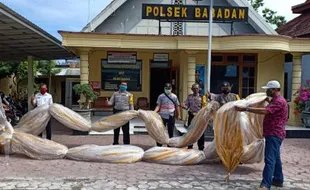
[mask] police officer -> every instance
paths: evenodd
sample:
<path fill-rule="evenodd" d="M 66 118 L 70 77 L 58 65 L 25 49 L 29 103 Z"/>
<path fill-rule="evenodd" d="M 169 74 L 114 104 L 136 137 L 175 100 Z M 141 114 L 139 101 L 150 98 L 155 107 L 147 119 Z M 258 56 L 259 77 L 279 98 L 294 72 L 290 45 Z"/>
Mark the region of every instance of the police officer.
<path fill-rule="evenodd" d="M 177 120 L 181 120 L 180 109 L 180 104 L 177 95 L 175 95 L 172 91 L 172 87 L 171 83 L 166 83 L 164 86 L 164 93 L 160 94 L 157 100 L 157 105 L 154 111 L 159 113 L 163 121 L 165 128 L 167 125 L 169 138 L 172 138 L 174 134 L 175 124 L 175 116 L 177 116 Z M 157 143 L 157 146 L 162 146 L 161 144 Z M 176 115 L 175 114 L 176 111 Z"/>
<path fill-rule="evenodd" d="M 113 93 L 113 94 L 109 102 L 109 104 L 113 106 L 113 112 L 114 114 L 125 111 L 132 110 L 134 109 L 133 102 L 133 95 L 127 91 L 127 83 L 122 81 L 119 87 L 119 91 Z M 130 144 L 130 143 L 129 123 L 129 122 L 122 126 L 123 136 L 123 143 L 126 144 Z M 116 128 L 118 129 L 114 129 L 114 138 L 113 145 L 115 145 L 119 144 L 119 138 L 120 128 Z"/>
<path fill-rule="evenodd" d="M 190 126 L 192 120 L 201 108 L 206 106 L 207 102 L 206 103 L 207 99 L 206 96 L 203 96 L 199 94 L 199 84 L 195 83 L 196 84 L 193 84 L 191 89 L 193 92 L 193 94 L 188 95 L 187 99 L 182 103 L 182 107 L 187 110 L 188 110 L 188 126 Z M 204 150 L 204 146 L 205 138 L 204 133 L 197 142 L 199 150 Z M 190 145 L 189 144 L 188 149 L 192 149 L 194 145 Z"/>
<path fill-rule="evenodd" d="M 219 102 L 221 106 L 225 104 L 226 103 L 233 101 L 240 100 L 239 96 L 237 94 L 231 93 L 231 89 L 232 87 L 229 82 L 226 82 L 226 81 L 222 83 L 221 88 L 221 94 L 218 94 L 208 93 L 208 95 L 211 100 Z"/>
<path fill-rule="evenodd" d="M 224 81 L 221 86 L 221 94 L 217 94 L 209 93 L 208 91 L 208 96 L 212 101 L 216 101 L 220 103 L 221 106 L 229 102 L 236 101 L 236 100 L 240 100 L 239 96 L 237 94 L 231 93 L 231 89 L 232 87 L 229 82 Z M 212 120 L 210 121 L 211 125 L 213 125 L 213 121 Z M 240 164 L 242 164 L 241 162 Z"/>

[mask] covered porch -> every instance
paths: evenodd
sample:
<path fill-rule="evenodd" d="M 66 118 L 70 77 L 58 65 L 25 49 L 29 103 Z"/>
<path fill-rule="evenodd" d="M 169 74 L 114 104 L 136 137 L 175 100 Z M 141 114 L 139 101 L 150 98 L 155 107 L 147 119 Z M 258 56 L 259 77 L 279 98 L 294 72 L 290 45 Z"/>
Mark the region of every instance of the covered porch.
<path fill-rule="evenodd" d="M 73 32 L 59 31 L 63 38 L 63 45 L 67 47 L 78 55 L 81 61 L 81 82 L 85 83 L 92 82 L 101 82 L 100 96 L 110 97 L 113 91 L 104 89 L 102 69 L 103 60 L 108 59 L 109 52 L 136 52 L 136 59 L 141 61 L 142 66 L 141 70 L 142 74 L 141 87 L 138 91 L 132 91 L 136 101 L 138 97 L 146 97 L 150 100 L 153 94 L 151 89 L 155 87 L 151 85 L 152 77 L 152 70 L 154 59 L 154 54 L 168 54 L 169 58 L 168 62 L 176 72 L 175 78 L 170 78 L 175 88 L 175 92 L 179 97 L 180 101 L 184 101 L 188 94 L 191 93 L 191 85 L 196 82 L 196 65 L 206 65 L 208 47 L 207 42 L 208 38 L 205 36 L 175 36 L 153 35 L 114 34 Z M 294 55 L 293 83 L 292 94 L 294 94 L 301 84 L 301 55 L 310 51 L 310 40 L 276 35 L 236 35 L 232 36 L 222 36 L 213 38 L 212 54 L 212 67 L 226 66 L 226 71 L 228 65 L 239 66 L 231 69 L 239 76 L 234 78 L 236 84 L 235 92 L 244 97 L 250 93 L 257 92 L 262 92 L 261 88 L 268 80 L 275 79 L 284 85 L 284 58 L 286 53 L 290 53 Z M 296 126 L 301 125 L 300 119 L 294 115 L 293 109 L 294 105 L 290 102 L 290 116 L 289 125 Z M 251 76 L 244 76 L 245 68 L 254 68 L 254 74 Z M 212 76 L 218 75 L 218 70 L 211 72 L 211 83 L 216 86 L 216 79 L 212 79 Z M 246 56 L 254 56 L 254 60 L 248 61 Z M 222 61 L 217 60 L 215 56 L 222 56 Z M 229 56 L 239 58 L 230 60 Z M 184 121 L 186 113 L 184 111 L 183 116 Z M 159 78 L 164 75 L 158 75 Z M 243 79 L 247 77 L 247 81 Z M 252 84 L 248 83 L 252 80 Z"/>
<path fill-rule="evenodd" d="M 34 60 L 46 60 L 65 59 L 75 57 L 75 55 L 67 49 L 61 45 L 60 41 L 48 33 L 31 22 L 1 3 L 0 4 L 0 61 L 4 62 L 21 61 L 28 61 L 28 91 L 27 89 L 28 96 L 28 100 L 30 99 L 34 92 L 33 86 L 34 82 L 33 63 Z M 30 100 L 29 100 L 28 102 L 28 107 L 31 108 Z"/>

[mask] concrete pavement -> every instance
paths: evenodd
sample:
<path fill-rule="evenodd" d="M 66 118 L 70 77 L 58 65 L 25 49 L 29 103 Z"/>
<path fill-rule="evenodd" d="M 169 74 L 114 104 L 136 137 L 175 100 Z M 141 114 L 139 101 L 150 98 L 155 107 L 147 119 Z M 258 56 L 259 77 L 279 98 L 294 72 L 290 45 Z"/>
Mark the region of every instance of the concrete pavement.
<path fill-rule="evenodd" d="M 73 189 L 77 190 L 82 189 L 184 189 L 256 189 L 260 183 L 263 164 L 244 165 L 240 165 L 232 175 L 230 183 L 224 182 L 228 171 L 220 164 L 209 164 L 190 166 L 173 166 L 142 162 L 131 164 L 113 164 L 101 163 L 81 162 L 63 159 L 47 161 L 33 160 L 20 155 L 12 155 L 8 157 L 0 155 L 0 189 Z M 283 144 L 282 149 L 282 158 L 285 177 L 285 187 L 280 189 L 310 189 L 310 139 L 286 139 Z M 90 144 L 107 145 L 112 143 L 112 135 L 98 136 L 78 136 L 54 135 L 53 140 L 69 147 L 73 147 L 85 144 Z M 157 144 L 148 135 L 131 135 L 131 144 L 139 146 L 146 150 Z M 120 142 L 122 142 L 122 136 L 120 136 Z"/>

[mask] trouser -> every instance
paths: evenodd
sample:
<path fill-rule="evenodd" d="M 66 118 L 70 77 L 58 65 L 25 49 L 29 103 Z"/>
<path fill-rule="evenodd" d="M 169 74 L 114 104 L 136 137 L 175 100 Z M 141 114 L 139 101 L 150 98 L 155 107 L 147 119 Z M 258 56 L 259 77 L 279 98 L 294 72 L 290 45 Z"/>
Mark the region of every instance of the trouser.
<path fill-rule="evenodd" d="M 197 143 L 199 150 L 204 150 L 204 147 L 205 139 L 204 132 L 200 138 Z M 188 127 L 189 127 L 191 123 L 193 118 L 194 118 L 194 114 L 192 112 L 188 112 Z M 192 149 L 193 147 L 193 145 L 189 145 L 188 148 L 188 149 Z"/>
<path fill-rule="evenodd" d="M 172 138 L 174 133 L 175 123 L 175 117 L 173 116 L 169 116 L 169 119 L 162 118 L 165 128 L 167 125 L 168 129 L 169 138 Z M 162 146 L 162 144 L 158 143 L 157 142 L 157 146 Z"/>
<path fill-rule="evenodd" d="M 52 136 L 51 121 L 50 119 L 46 127 L 46 137 L 47 139 L 51 140 Z M 41 134 L 38 135 L 41 137 L 43 136 L 43 131 Z"/>
<path fill-rule="evenodd" d="M 282 143 L 282 139 L 279 138 L 275 136 L 266 136 L 265 139 L 265 153 L 264 157 L 265 165 L 263 172 L 263 179 L 261 183 L 261 185 L 267 188 L 270 188 L 273 182 L 280 184 L 282 184 L 284 180 L 282 169 L 282 164 L 280 156 L 280 147 Z"/>
<path fill-rule="evenodd" d="M 129 122 L 126 123 L 126 124 L 121 127 L 123 132 L 123 144 L 130 144 L 130 139 L 129 126 Z M 118 129 L 114 129 L 114 138 L 113 145 L 115 145 L 119 144 L 119 138 L 120 128 L 116 128 Z M 125 110 L 118 110 L 114 109 L 113 112 L 115 114 L 123 111 Z"/>

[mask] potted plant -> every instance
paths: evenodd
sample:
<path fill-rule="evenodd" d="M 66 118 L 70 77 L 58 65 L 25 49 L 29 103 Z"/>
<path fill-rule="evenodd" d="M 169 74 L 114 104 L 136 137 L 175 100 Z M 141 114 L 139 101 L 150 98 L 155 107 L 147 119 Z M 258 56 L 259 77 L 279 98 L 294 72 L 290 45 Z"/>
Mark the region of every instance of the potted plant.
<path fill-rule="evenodd" d="M 310 128 L 310 80 L 307 80 L 305 86 L 301 86 L 294 95 L 296 96 L 295 101 L 294 99 L 295 107 L 295 114 L 301 114 L 301 120 L 305 127 Z"/>
<path fill-rule="evenodd" d="M 80 105 L 80 108 L 78 109 L 74 109 L 74 111 L 78 113 L 84 117 L 86 119 L 91 122 L 91 111 L 90 106 L 93 101 L 95 101 L 98 96 L 97 92 L 93 91 L 92 87 L 88 84 L 77 84 L 73 86 L 74 93 L 81 96 L 81 99 L 78 101 Z M 75 131 L 74 129 L 73 134 L 76 135 L 88 135 L 88 132 Z"/>

